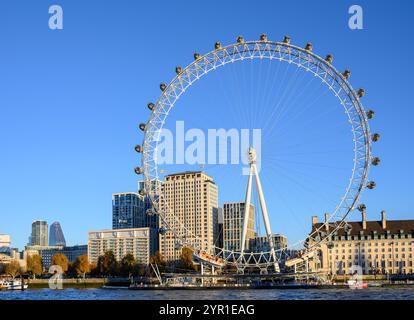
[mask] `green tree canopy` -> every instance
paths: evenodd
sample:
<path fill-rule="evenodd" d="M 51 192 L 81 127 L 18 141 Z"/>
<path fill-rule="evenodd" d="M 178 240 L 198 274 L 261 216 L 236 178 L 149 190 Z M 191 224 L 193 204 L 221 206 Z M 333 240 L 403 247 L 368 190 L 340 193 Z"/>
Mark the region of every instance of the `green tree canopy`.
<path fill-rule="evenodd" d="M 118 264 L 114 255 L 112 251 L 106 251 L 103 256 L 98 257 L 97 269 L 100 274 L 105 275 L 114 275 L 117 273 L 118 269 Z"/>
<path fill-rule="evenodd" d="M 104 256 L 102 255 L 103 256 L 99 256 L 97 262 L 96 266 L 93 272 L 94 274 L 99 275 L 103 275 L 105 270 L 104 269 Z"/>
<path fill-rule="evenodd" d="M 135 275 L 140 276 L 144 276 L 146 273 L 146 268 L 147 266 L 145 265 L 136 263 L 133 269 L 132 273 Z"/>
<path fill-rule="evenodd" d="M 120 270 L 122 275 L 125 276 L 129 275 L 132 273 L 133 273 L 136 263 L 134 256 L 131 254 L 126 254 L 122 259 L 120 265 Z"/>

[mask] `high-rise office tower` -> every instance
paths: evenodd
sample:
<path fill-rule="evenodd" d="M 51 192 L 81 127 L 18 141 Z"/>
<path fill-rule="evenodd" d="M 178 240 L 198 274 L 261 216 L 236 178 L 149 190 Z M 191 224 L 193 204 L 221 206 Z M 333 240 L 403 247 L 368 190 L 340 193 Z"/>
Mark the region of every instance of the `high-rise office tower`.
<path fill-rule="evenodd" d="M 188 242 L 198 244 L 201 249 L 211 253 L 217 235 L 218 205 L 218 189 L 212 178 L 206 174 L 200 171 L 188 171 L 169 175 L 165 177 L 162 188 L 163 198 L 162 196 L 161 207 L 166 215 L 166 220 L 173 224 L 185 226 L 186 234 L 186 238 Z M 172 232 L 167 229 L 167 233 L 160 235 L 160 248 L 162 256 L 166 261 L 179 260 L 181 253 L 181 244 L 177 242 Z M 163 220 L 160 225 L 164 226 Z"/>
<path fill-rule="evenodd" d="M 223 248 L 223 225 L 224 221 L 223 212 L 223 208 L 218 208 L 218 214 L 217 227 L 217 231 L 215 239 L 215 245 L 217 248 L 216 253 L 220 251 L 221 248 Z"/>
<path fill-rule="evenodd" d="M 234 251 L 241 251 L 241 243 L 243 228 L 245 209 L 245 202 L 232 202 L 230 203 L 223 203 L 223 246 L 225 250 Z M 255 236 L 254 231 L 254 209 L 253 205 L 250 205 L 249 217 L 247 233 L 246 240 L 246 249 L 250 249 L 249 248 L 250 239 L 254 239 Z"/>
<path fill-rule="evenodd" d="M 150 206 L 150 202 L 149 198 L 134 192 L 128 192 L 124 193 L 117 193 L 112 195 L 112 228 L 115 229 L 138 228 L 146 228 L 144 227 L 154 228 L 158 228 L 158 217 L 147 213 Z"/>
<path fill-rule="evenodd" d="M 59 222 L 55 222 L 50 225 L 49 239 L 49 245 L 52 246 L 66 246 L 66 242 L 65 239 L 61 226 Z"/>
<path fill-rule="evenodd" d="M 34 221 L 32 224 L 32 230 L 30 240 L 30 245 L 44 246 L 48 246 L 48 225 L 46 221 Z"/>

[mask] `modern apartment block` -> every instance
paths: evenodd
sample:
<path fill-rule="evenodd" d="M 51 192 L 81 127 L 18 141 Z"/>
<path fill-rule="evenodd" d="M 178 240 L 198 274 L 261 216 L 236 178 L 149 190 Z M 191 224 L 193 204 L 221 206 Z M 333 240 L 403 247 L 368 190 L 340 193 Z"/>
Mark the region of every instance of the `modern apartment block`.
<path fill-rule="evenodd" d="M 236 251 L 236 252 L 241 250 L 241 242 L 244 222 L 245 206 L 245 202 L 229 202 L 223 204 L 223 249 L 231 251 Z M 253 205 L 250 205 L 249 215 L 246 239 L 246 250 L 249 250 L 250 240 L 255 238 L 255 234 L 254 229 L 254 209 Z"/>
<path fill-rule="evenodd" d="M 112 195 L 112 229 L 139 228 L 143 228 L 147 227 L 154 228 L 158 228 L 158 216 L 147 214 L 147 211 L 150 207 L 150 202 L 149 198 L 134 192 L 128 192 L 124 193 L 117 193 Z"/>
<path fill-rule="evenodd" d="M 93 231 L 89 232 L 88 249 L 88 256 L 90 263 L 97 263 L 99 256 L 104 255 L 105 252 L 112 251 L 116 257 L 117 261 L 121 261 L 124 256 L 131 253 L 139 264 L 149 264 L 150 256 L 154 254 L 156 249 L 156 237 L 151 234 L 156 229 L 148 228 L 127 228 L 129 229 L 105 230 Z"/>
<path fill-rule="evenodd" d="M 321 245 L 319 252 L 319 262 L 316 268 L 324 270 L 332 274 L 348 274 L 355 269 L 355 265 L 361 267 L 364 274 L 412 274 L 414 271 L 413 261 L 414 241 L 414 220 L 386 220 L 386 216 L 385 211 L 381 211 L 381 220 L 377 221 L 366 221 L 366 212 L 362 212 L 362 219 L 358 222 L 348 222 L 351 228 L 347 230 L 341 229 L 335 232 L 327 242 Z M 318 223 L 316 215 L 312 219 L 312 231 L 320 229 L 319 233 L 314 240 L 318 241 L 323 232 L 331 232 L 331 227 L 323 223 Z M 327 219 L 327 215 L 325 215 L 325 222 Z"/>
<path fill-rule="evenodd" d="M 34 221 L 32 224 L 32 231 L 31 233 L 29 245 L 45 246 L 49 246 L 48 235 L 48 225 L 46 221 Z"/>
<path fill-rule="evenodd" d="M 213 253 L 212 251 L 218 232 L 218 189 L 212 177 L 200 171 L 188 171 L 169 175 L 165 177 L 162 188 L 163 195 L 161 203 L 161 208 L 165 212 L 167 221 L 181 226 L 185 226 L 186 232 L 186 238 L 188 242 L 195 243 L 203 250 Z M 179 259 L 181 254 L 181 244 L 178 244 L 171 230 L 165 233 L 160 235 L 160 250 L 162 255 L 166 261 L 173 261 Z"/>

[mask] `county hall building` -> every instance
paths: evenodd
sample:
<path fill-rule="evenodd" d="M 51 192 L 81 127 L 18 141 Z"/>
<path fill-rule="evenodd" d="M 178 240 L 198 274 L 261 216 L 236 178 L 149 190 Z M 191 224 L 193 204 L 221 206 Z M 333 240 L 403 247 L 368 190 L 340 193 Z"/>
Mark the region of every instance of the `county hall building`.
<path fill-rule="evenodd" d="M 360 266 L 364 274 L 412 274 L 414 271 L 413 262 L 414 236 L 414 220 L 386 220 L 386 215 L 385 211 L 381 211 L 381 219 L 377 221 L 366 221 L 366 214 L 364 210 L 361 221 L 352 222 L 348 222 L 351 228 L 346 231 L 342 228 L 332 234 L 330 238 L 321 245 L 318 256 L 319 257 L 316 268 L 327 272 L 331 274 L 348 274 L 355 270 L 355 265 Z M 323 223 L 318 223 L 316 216 L 312 216 L 312 232 L 321 228 L 320 232 L 330 233 L 333 227 Z M 326 223 L 328 217 L 326 213 L 325 218 Z"/>

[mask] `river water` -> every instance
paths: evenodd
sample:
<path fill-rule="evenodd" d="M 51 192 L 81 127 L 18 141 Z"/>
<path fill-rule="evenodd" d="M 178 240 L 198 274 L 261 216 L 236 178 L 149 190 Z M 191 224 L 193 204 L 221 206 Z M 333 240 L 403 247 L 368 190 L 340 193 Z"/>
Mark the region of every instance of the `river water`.
<path fill-rule="evenodd" d="M 74 289 L 70 288 L 62 290 L 40 289 L 31 289 L 24 291 L 0 291 L 0 300 L 161 300 L 165 299 L 180 300 L 256 300 L 341 300 L 369 299 L 380 300 L 389 299 L 414 300 L 414 286 L 409 287 L 395 287 L 371 288 L 359 290 L 343 289 L 278 289 L 218 290 L 148 290 L 142 291 L 138 290 L 118 289 Z"/>

